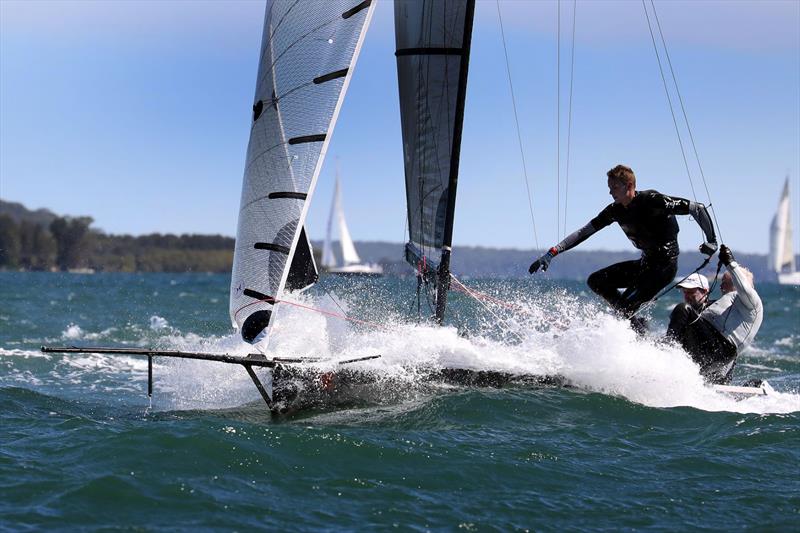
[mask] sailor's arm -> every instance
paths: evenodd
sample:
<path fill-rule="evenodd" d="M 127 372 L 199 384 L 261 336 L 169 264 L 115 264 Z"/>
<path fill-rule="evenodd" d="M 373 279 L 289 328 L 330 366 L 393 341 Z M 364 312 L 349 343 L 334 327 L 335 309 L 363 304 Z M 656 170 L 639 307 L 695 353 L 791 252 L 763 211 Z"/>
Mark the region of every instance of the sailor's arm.
<path fill-rule="evenodd" d="M 737 300 L 749 310 L 756 310 L 761 304 L 761 300 L 754 287 L 751 279 L 745 273 L 743 268 L 735 260 L 729 248 L 723 244 L 720 250 L 720 259 L 726 267 L 731 276 L 732 281 L 738 296 Z"/>
<path fill-rule="evenodd" d="M 705 237 L 705 241 L 700 247 L 701 253 L 711 256 L 717 249 L 717 241 L 713 224 L 711 218 L 705 205 L 701 203 L 691 201 L 681 198 L 662 195 L 665 211 L 672 214 L 681 215 L 690 215 L 697 223 L 703 232 Z"/>
<path fill-rule="evenodd" d="M 572 233 L 566 237 L 560 242 L 553 247 L 559 253 L 566 251 L 573 248 L 587 239 L 592 235 L 598 231 L 593 225 L 591 221 L 585 225 Z"/>
<path fill-rule="evenodd" d="M 539 270 L 546 271 L 552 258 L 559 254 L 576 246 L 584 241 L 603 227 L 608 224 L 603 225 L 603 222 L 597 222 L 603 215 L 604 211 L 597 217 L 585 225 L 564 238 L 561 242 L 552 247 L 543 255 L 531 264 L 529 268 L 529 273 L 533 273 Z M 595 224 L 600 226 L 596 228 Z"/>

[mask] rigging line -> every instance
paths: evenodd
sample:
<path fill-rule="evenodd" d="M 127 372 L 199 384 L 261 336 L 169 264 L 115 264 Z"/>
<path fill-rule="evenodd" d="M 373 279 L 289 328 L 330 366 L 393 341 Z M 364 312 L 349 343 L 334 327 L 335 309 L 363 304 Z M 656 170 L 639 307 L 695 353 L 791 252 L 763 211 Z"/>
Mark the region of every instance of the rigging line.
<path fill-rule="evenodd" d="M 500 299 L 479 291 L 472 289 L 472 294 L 483 300 L 487 301 L 493 304 L 522 314 L 531 315 L 531 312 L 521 305 L 503 301 Z M 460 290 L 457 286 L 454 290 Z"/>
<path fill-rule="evenodd" d="M 627 318 L 632 318 L 636 316 L 644 310 L 648 309 L 654 305 L 656 301 L 683 282 L 689 277 L 703 269 L 711 260 L 712 256 L 707 256 L 703 262 L 696 269 L 661 292 L 638 308 L 636 311 L 626 317 Z"/>
<path fill-rule="evenodd" d="M 339 303 L 332 293 L 328 291 L 325 287 L 321 287 L 323 291 L 334 303 L 339 309 L 342 313 L 342 314 L 346 316 L 346 312 Z"/>
<path fill-rule="evenodd" d="M 672 65 L 665 38 L 660 23 L 655 6 L 654 1 L 650 0 L 651 5 L 656 23 L 658 28 L 667 61 L 679 101 L 684 120 L 689 135 L 695 158 L 708 199 L 714 221 L 717 227 L 720 242 L 724 242 L 721 231 L 720 225 L 717 219 L 715 211 L 712 206 L 712 200 L 709 189 L 700 160 L 698 152 L 684 104 L 675 73 Z"/>
<path fill-rule="evenodd" d="M 390 330 L 390 328 L 386 325 L 350 317 L 310 306 L 287 300 L 267 297 L 241 307 L 237 310 L 236 315 L 240 311 L 249 306 L 259 303 L 264 303 L 275 304 L 282 303 L 315 312 L 328 316 L 366 325 L 385 330 Z"/>
<path fill-rule="evenodd" d="M 556 54 L 557 58 L 556 75 L 556 89 L 557 93 L 556 118 L 556 155 L 557 177 L 557 185 L 556 194 L 557 198 L 556 241 L 560 240 L 561 231 L 560 200 L 561 196 L 560 175 L 560 157 L 561 153 L 560 148 L 560 128 L 561 106 L 561 96 L 560 71 L 561 61 L 560 57 L 561 41 L 561 0 L 556 0 L 557 14 L 557 33 Z"/>
<path fill-rule="evenodd" d="M 482 292 L 472 289 L 472 294 L 481 299 L 492 303 L 509 309 L 513 309 L 523 311 L 525 310 L 522 307 L 515 304 L 509 303 Z M 458 289 L 458 287 L 455 288 Z"/>
<path fill-rule="evenodd" d="M 518 333 L 511 328 L 506 320 L 500 317 L 486 304 L 478 297 L 466 286 L 451 273 L 450 274 L 450 278 L 454 281 L 463 289 L 465 293 L 476 301 L 500 323 L 504 325 L 507 333 L 509 333 L 517 337 L 522 342 L 524 342 L 524 338 Z"/>
<path fill-rule="evenodd" d="M 528 178 L 523 147 L 514 93 L 509 61 L 506 44 L 499 0 L 496 0 L 496 3 L 500 27 L 508 78 L 512 100 L 512 104 L 515 121 L 518 140 L 522 162 L 524 178 L 530 215 L 531 219 L 534 237 L 534 243 L 537 249 L 539 249 L 539 245 L 531 197 L 531 189 Z"/>
<path fill-rule="evenodd" d="M 573 14 L 572 39 L 570 73 L 570 85 L 569 92 L 568 115 L 567 145 L 566 162 L 565 189 L 564 221 L 563 232 L 562 238 L 566 236 L 567 228 L 568 187 L 569 183 L 570 158 L 571 136 L 573 93 L 574 71 L 575 44 L 576 24 L 576 18 L 577 0 L 573 0 Z"/>
<path fill-rule="evenodd" d="M 642 0 L 642 3 L 656 56 L 661 77 L 668 103 L 684 163 L 693 197 L 696 203 L 697 198 L 692 179 L 679 128 L 675 114 L 671 96 L 670 95 L 660 56 L 647 9 L 645 0 Z"/>

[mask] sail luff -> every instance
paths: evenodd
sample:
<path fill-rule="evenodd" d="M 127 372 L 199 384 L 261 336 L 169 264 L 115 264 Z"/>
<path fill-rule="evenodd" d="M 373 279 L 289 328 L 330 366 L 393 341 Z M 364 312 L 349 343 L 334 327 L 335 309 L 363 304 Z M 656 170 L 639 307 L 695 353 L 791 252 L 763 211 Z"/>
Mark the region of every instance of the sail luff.
<path fill-rule="evenodd" d="M 466 95 L 469 62 L 471 47 L 471 38 L 473 26 L 475 0 L 467 0 L 464 27 L 464 34 L 462 40 L 462 50 L 458 88 L 458 93 L 456 99 L 456 108 L 450 164 L 449 183 L 448 189 L 449 193 L 444 229 L 443 247 L 451 247 L 455 213 L 457 186 L 459 172 L 460 156 Z"/>
<path fill-rule="evenodd" d="M 325 138 L 312 176 L 307 199 L 304 203 L 295 234 L 289 256 L 292 257 L 299 241 L 300 232 L 307 216 L 313 194 L 327 151 L 352 75 L 353 69 L 357 60 L 373 14 L 374 6 L 371 0 L 367 0 L 359 4 L 355 1 L 353 9 L 357 9 L 359 5 L 366 5 L 367 12 L 357 40 L 354 52 L 351 57 L 349 63 L 330 122 L 327 134 Z M 289 272 L 288 267 L 284 272 L 278 288 L 276 300 L 282 294 Z"/>
<path fill-rule="evenodd" d="M 468 0 L 464 28 L 464 35 L 462 41 L 462 51 L 453 139 L 450 166 L 449 184 L 448 188 L 449 194 L 444 229 L 444 237 L 442 251 L 442 259 L 439 267 L 436 297 L 436 319 L 439 323 L 443 323 L 450 283 L 450 260 L 452 249 L 452 241 L 459 166 L 467 83 L 468 70 L 474 14 L 474 0 Z"/>

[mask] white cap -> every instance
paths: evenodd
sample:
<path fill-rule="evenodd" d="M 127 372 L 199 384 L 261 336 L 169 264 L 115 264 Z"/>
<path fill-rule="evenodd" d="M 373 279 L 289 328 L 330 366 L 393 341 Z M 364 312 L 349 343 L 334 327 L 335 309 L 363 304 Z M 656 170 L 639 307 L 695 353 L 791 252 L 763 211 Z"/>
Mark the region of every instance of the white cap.
<path fill-rule="evenodd" d="M 684 280 L 680 282 L 677 286 L 681 288 L 688 289 L 701 289 L 707 292 L 709 290 L 709 286 L 708 279 L 704 275 L 697 273 L 693 273 Z"/>

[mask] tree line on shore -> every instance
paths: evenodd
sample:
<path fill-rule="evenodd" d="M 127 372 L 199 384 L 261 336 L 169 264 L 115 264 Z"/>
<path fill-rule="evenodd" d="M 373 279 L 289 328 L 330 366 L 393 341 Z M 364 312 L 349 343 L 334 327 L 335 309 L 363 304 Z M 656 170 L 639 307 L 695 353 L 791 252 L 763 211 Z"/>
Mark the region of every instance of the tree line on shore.
<path fill-rule="evenodd" d="M 93 218 L 60 216 L 46 209 L 29 210 L 21 204 L 0 200 L 0 270 L 66 271 L 80 269 L 111 272 L 204 272 L 227 273 L 231 271 L 235 239 L 219 235 L 188 235 L 154 234 L 141 236 L 111 235 L 90 227 Z M 499 249 L 460 245 L 452 263 L 453 271 L 463 276 L 480 277 L 528 277 L 528 265 L 542 250 Z M 558 264 L 543 277 L 584 280 L 592 272 L 613 263 L 638 257 L 638 253 L 633 249 L 626 251 L 573 250 L 558 259 Z M 381 263 L 387 275 L 413 275 L 413 270 L 403 259 L 404 244 L 378 241 L 360 241 L 355 244 L 364 261 Z M 763 255 L 735 252 L 738 261 L 749 267 L 760 281 L 776 281 L 776 275 L 767 268 L 767 261 Z M 685 274 L 695 269 L 703 260 L 699 253 L 687 249 L 679 257 L 679 272 Z M 320 265 L 322 243 L 314 240 L 312 247 L 317 265 Z M 713 277 L 716 264 L 715 259 L 704 272 Z M 338 243 L 334 242 L 334 249 L 338 249 Z"/>
<path fill-rule="evenodd" d="M 227 272 L 231 270 L 235 239 L 219 235 L 173 235 L 153 234 L 141 236 L 119 235 L 109 235 L 89 227 L 93 221 L 91 217 L 55 217 L 47 225 L 27 220 L 17 220 L 4 213 L 0 218 L 0 269 L 46 271 L 66 271 L 80 269 L 91 269 L 97 271 L 132 272 Z"/>

